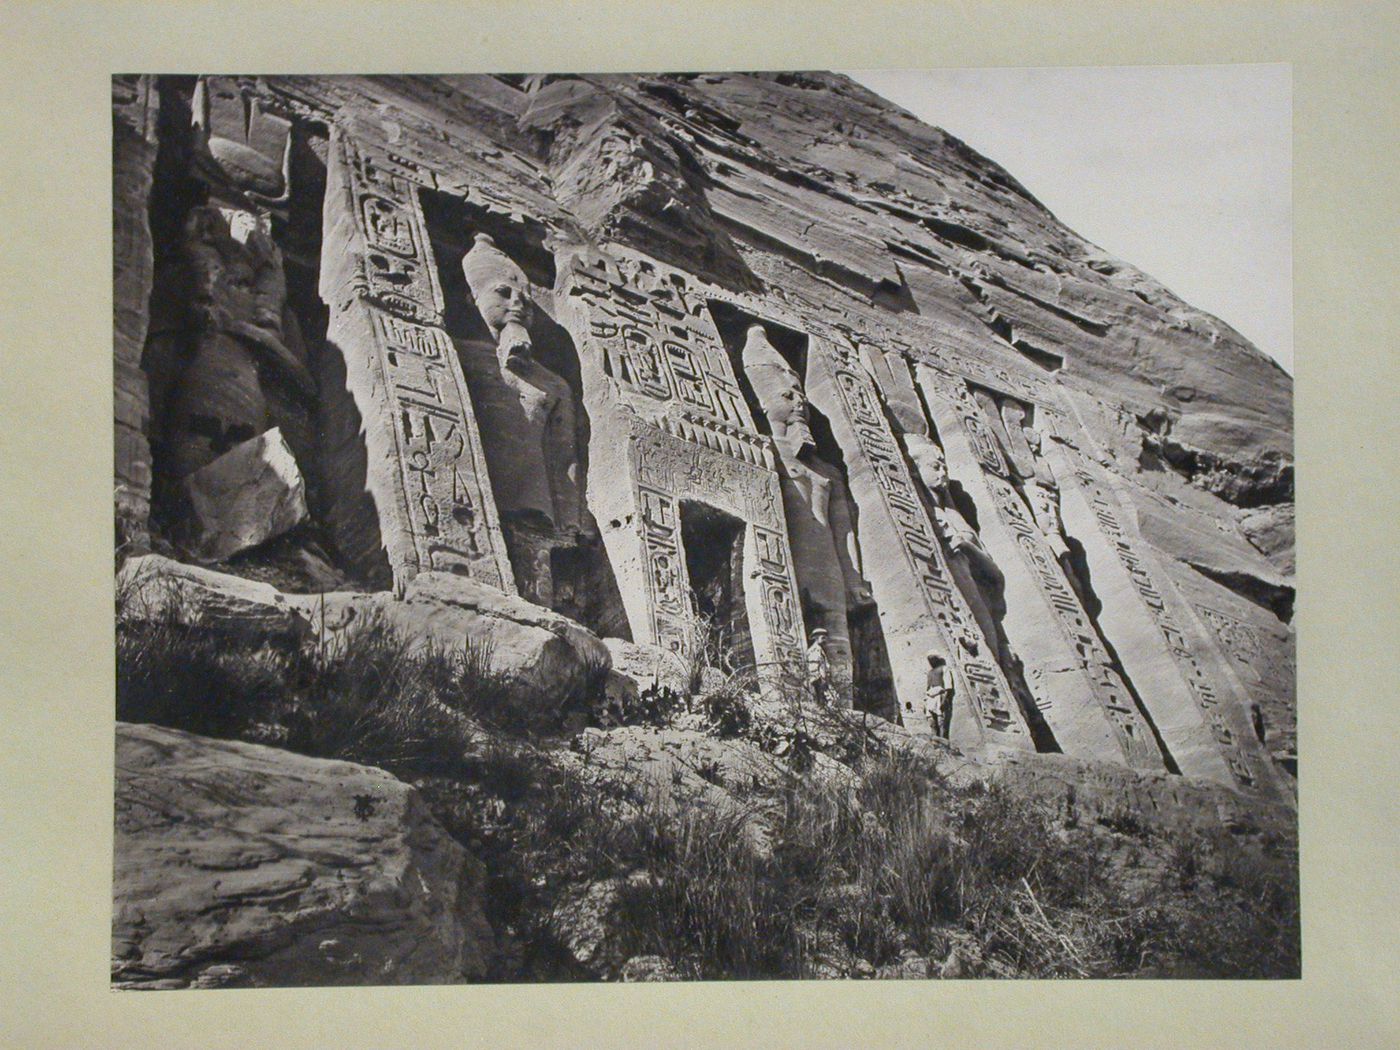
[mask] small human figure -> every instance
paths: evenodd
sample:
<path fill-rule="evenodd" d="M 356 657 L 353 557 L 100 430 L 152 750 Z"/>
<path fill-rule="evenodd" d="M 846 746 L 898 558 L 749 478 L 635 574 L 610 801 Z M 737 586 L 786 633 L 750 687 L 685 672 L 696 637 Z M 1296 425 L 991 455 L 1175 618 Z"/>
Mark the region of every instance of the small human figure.
<path fill-rule="evenodd" d="M 817 627 L 811 633 L 811 640 L 806 652 L 806 662 L 808 677 L 811 683 L 815 699 L 820 703 L 827 703 L 831 689 L 831 665 L 824 648 L 827 632 L 824 628 Z"/>
<path fill-rule="evenodd" d="M 831 700 L 845 707 L 851 706 L 854 669 L 849 626 L 850 611 L 872 606 L 870 588 L 862 573 L 859 547 L 856 541 L 851 499 L 841 470 L 820 456 L 810 419 L 810 405 L 799 374 L 772 344 L 763 325 L 750 325 L 742 352 L 742 364 L 772 434 L 776 450 L 784 511 L 806 623 L 823 630 Z"/>
<path fill-rule="evenodd" d="M 952 682 L 945 657 L 935 649 L 926 654 L 929 666 L 924 700 L 925 712 L 932 733 L 936 736 L 948 738 L 951 716 Z"/>
<path fill-rule="evenodd" d="M 1255 702 L 1250 705 L 1251 724 L 1256 737 L 1261 744 L 1265 743 L 1266 729 L 1264 718 L 1260 703 Z"/>

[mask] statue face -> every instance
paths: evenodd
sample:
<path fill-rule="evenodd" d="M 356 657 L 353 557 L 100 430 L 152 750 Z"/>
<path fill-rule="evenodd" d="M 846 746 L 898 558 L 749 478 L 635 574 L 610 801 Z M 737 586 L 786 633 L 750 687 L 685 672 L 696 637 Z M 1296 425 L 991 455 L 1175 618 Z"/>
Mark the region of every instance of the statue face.
<path fill-rule="evenodd" d="M 792 456 L 815 444 L 808 419 L 808 403 L 797 374 L 772 345 L 763 327 L 756 324 L 749 327 L 742 355 L 743 365 L 750 379 L 761 408 L 771 427 L 774 439 Z"/>
<path fill-rule="evenodd" d="M 948 480 L 946 462 L 941 450 L 936 444 L 921 435 L 906 435 L 906 442 L 909 453 L 925 486 L 931 491 L 940 490 Z"/>
<path fill-rule="evenodd" d="M 506 324 L 513 323 L 527 328 L 533 316 L 533 305 L 525 288 L 515 281 L 507 279 L 492 281 L 478 297 L 477 302 L 480 313 L 492 334 L 497 336 Z"/>
<path fill-rule="evenodd" d="M 534 316 L 528 279 L 522 269 L 507 255 L 499 249 L 489 235 L 477 233 L 471 249 L 463 259 L 462 265 L 464 276 L 477 308 L 493 338 L 499 338 L 507 325 L 528 328 Z M 523 346 L 527 341 L 518 333 L 511 338 Z"/>
<path fill-rule="evenodd" d="M 772 426 L 775 436 L 785 441 L 796 450 L 815 444 L 808 419 L 806 398 L 794 379 L 790 382 L 782 381 L 770 382 L 771 395 L 763 406 Z M 774 372 L 774 379 L 783 374 Z"/>

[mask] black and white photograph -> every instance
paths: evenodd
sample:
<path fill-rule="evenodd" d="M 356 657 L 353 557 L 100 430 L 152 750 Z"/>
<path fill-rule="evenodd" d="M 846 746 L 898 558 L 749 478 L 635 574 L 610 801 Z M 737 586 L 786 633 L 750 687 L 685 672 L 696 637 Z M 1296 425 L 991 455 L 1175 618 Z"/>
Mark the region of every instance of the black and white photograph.
<path fill-rule="evenodd" d="M 1127 68 L 461 75 L 121 74 L 111 77 L 114 303 L 116 698 L 111 987 L 130 990 L 482 983 L 1137 978 L 1288 979 L 1301 975 L 1296 717 L 1290 71 L 1280 65 Z"/>

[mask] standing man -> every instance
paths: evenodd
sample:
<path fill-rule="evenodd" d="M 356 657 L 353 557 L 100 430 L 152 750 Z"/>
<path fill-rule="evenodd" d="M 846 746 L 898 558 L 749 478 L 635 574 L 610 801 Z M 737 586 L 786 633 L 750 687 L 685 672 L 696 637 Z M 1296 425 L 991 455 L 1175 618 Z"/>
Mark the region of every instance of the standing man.
<path fill-rule="evenodd" d="M 927 718 L 934 735 L 946 739 L 949 734 L 953 691 L 952 680 L 945 658 L 935 650 L 930 650 L 927 656 L 929 666 L 924 703 Z"/>
<path fill-rule="evenodd" d="M 806 652 L 806 661 L 808 676 L 812 686 L 814 696 L 817 701 L 824 704 L 828 702 L 831 689 L 831 666 L 824 648 L 827 631 L 819 627 L 812 630 L 810 643 Z"/>

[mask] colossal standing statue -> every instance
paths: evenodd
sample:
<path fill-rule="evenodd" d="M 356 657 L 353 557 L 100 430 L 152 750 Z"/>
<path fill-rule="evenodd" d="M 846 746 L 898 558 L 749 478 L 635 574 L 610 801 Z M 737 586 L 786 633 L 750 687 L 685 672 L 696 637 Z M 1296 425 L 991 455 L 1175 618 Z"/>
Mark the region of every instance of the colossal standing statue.
<path fill-rule="evenodd" d="M 176 481 L 219 457 L 232 446 L 289 421 L 272 408 L 277 400 L 309 403 L 316 394 L 295 318 L 288 306 L 282 255 L 271 234 L 271 209 L 286 200 L 290 123 L 254 105 L 248 110 L 240 88 L 232 79 L 199 78 L 192 105 L 195 172 L 208 191 L 208 202 L 192 208 L 186 219 L 178 265 L 186 283 L 174 288 L 159 279 L 153 301 L 158 320 L 150 332 L 144 365 L 153 376 L 153 404 L 165 406 L 157 436 L 163 444 L 165 468 Z"/>
<path fill-rule="evenodd" d="M 1026 425 L 1022 430 L 1034 460 L 1036 470 L 1027 494 L 1036 522 L 1056 556 L 1063 562 L 1069 555 L 1059 504 L 1059 486 L 1049 463 L 1042 453 L 1042 436 L 1038 430 Z"/>
<path fill-rule="evenodd" d="M 280 382 L 308 398 L 314 395 L 315 384 L 305 364 L 295 321 L 287 311 L 285 278 L 280 253 L 271 237 L 268 218 L 245 209 L 209 204 L 192 209 L 185 226 L 184 259 L 190 284 L 186 291 L 192 337 L 189 352 L 174 381 L 164 428 L 167 464 L 174 478 L 181 478 L 217 458 L 235 444 L 259 435 L 270 427 L 267 383 Z"/>
<path fill-rule="evenodd" d="M 805 620 L 825 633 L 818 636 L 830 667 L 831 688 L 836 702 L 850 707 L 853 667 L 847 611 L 871 604 L 870 589 L 860 572 L 860 557 L 853 526 L 850 499 L 841 471 L 818 456 L 808 416 L 808 403 L 797 373 L 771 343 L 762 324 L 749 326 L 741 360 L 770 428 L 779 453 L 782 493 Z"/>
<path fill-rule="evenodd" d="M 493 342 L 461 344 L 461 359 L 481 429 L 487 465 L 512 565 L 524 598 L 547 607 L 553 606 L 554 592 L 550 555 L 555 548 L 577 544 L 581 520 L 577 418 L 572 390 L 564 379 L 541 364 L 535 356 L 530 327 L 535 315 L 528 278 L 518 265 L 496 246 L 491 236 L 479 232 L 462 263 L 466 282 Z"/>

